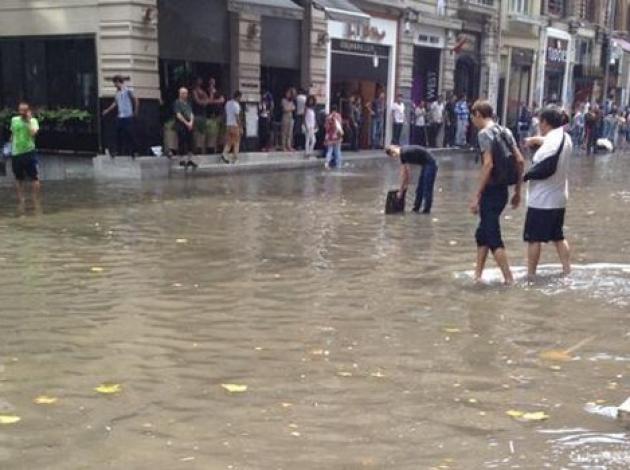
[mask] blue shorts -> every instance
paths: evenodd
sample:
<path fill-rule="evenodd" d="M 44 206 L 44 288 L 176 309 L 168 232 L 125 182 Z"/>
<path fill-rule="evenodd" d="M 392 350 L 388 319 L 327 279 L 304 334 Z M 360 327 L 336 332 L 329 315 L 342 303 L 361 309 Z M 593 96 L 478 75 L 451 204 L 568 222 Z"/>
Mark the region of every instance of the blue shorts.
<path fill-rule="evenodd" d="M 484 191 L 481 197 L 479 207 L 480 222 L 476 232 L 476 242 L 479 247 L 487 247 L 493 251 L 500 248 L 504 248 L 504 244 L 502 238 L 500 224 L 500 217 L 508 202 L 508 186 L 488 186 Z"/>
<path fill-rule="evenodd" d="M 38 165 L 35 151 L 31 151 L 20 155 L 13 155 L 11 159 L 12 165 L 12 170 L 17 181 L 39 181 L 38 170 Z"/>

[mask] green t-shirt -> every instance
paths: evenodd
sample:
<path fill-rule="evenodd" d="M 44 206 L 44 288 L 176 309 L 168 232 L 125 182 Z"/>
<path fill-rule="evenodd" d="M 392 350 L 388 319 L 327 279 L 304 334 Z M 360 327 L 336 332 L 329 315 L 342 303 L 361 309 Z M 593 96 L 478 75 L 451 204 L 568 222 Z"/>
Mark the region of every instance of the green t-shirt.
<path fill-rule="evenodd" d="M 31 129 L 39 130 L 39 125 L 37 119 L 31 117 L 30 125 L 20 116 L 16 116 L 11 119 L 12 151 L 12 156 L 18 156 L 35 150 L 35 138 L 31 133 Z"/>

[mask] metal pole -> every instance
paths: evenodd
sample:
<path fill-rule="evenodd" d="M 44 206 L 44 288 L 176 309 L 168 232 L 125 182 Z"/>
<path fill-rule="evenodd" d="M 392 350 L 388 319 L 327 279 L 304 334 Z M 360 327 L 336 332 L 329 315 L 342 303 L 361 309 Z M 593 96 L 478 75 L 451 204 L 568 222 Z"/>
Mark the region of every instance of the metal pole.
<path fill-rule="evenodd" d="M 602 99 L 604 107 L 605 107 L 608 97 L 608 93 L 610 74 L 610 64 L 612 56 L 612 43 L 613 19 L 615 12 L 616 3 L 615 0 L 608 0 L 607 7 L 606 36 L 606 45 L 607 47 L 606 52 L 605 75 L 603 87 Z"/>

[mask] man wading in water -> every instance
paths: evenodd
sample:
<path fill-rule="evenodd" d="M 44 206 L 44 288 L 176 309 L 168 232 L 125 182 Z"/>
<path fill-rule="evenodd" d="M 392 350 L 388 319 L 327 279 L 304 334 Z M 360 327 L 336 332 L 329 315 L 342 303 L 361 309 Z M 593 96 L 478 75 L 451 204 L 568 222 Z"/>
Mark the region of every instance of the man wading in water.
<path fill-rule="evenodd" d="M 528 146 L 541 145 L 533 158 L 533 165 L 525 175 L 525 181 L 529 181 L 528 196 L 528 208 L 524 232 L 524 240 L 528 245 L 528 277 L 531 282 L 535 277 L 541 254 L 541 244 L 551 242 L 555 245 L 565 275 L 570 274 L 570 247 L 564 236 L 563 229 L 566 207 L 568 199 L 568 178 L 570 158 L 573 150 L 572 140 L 563 127 L 564 121 L 560 110 L 554 107 L 544 108 L 540 115 L 540 126 L 542 137 L 533 137 L 526 140 Z"/>
<path fill-rule="evenodd" d="M 416 191 L 416 196 L 413 209 L 413 212 L 419 213 L 421 209 L 423 214 L 429 214 L 432 207 L 435 179 L 437 175 L 438 167 L 434 158 L 429 151 L 422 147 L 413 145 L 400 147 L 395 145 L 387 146 L 386 152 L 388 156 L 399 159 L 401 164 L 401 178 L 400 189 L 398 193 L 398 199 L 403 198 L 411 180 L 411 170 L 410 165 L 418 165 L 422 167 Z M 424 209 L 422 207 L 424 201 Z"/>
<path fill-rule="evenodd" d="M 505 285 L 514 283 L 501 233 L 500 218 L 509 198 L 509 185 L 515 185 L 515 190 L 511 202 L 512 208 L 516 209 L 520 204 L 524 159 L 510 130 L 499 126 L 493 121 L 494 110 L 488 101 L 477 101 L 472 108 L 472 122 L 479 129 L 478 140 L 482 161 L 479 187 L 470 204 L 471 213 L 480 215 L 480 222 L 476 233 L 477 251 L 477 260 L 475 272 L 475 281 L 480 282 L 488 255 L 491 251 L 504 277 Z"/>

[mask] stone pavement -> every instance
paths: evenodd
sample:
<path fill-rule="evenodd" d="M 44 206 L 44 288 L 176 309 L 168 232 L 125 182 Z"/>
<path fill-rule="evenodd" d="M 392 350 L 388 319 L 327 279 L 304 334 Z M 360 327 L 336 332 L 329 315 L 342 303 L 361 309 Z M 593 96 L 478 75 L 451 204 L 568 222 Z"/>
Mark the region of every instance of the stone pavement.
<path fill-rule="evenodd" d="M 107 180 L 132 179 L 155 179 L 182 176 L 186 173 L 180 165 L 177 156 L 170 160 L 164 157 L 139 157 L 135 159 L 128 157 L 117 157 L 113 159 L 105 155 L 100 155 L 93 157 L 82 157 L 51 155 L 40 155 L 40 174 L 43 181 L 52 181 L 86 179 Z M 325 160 L 313 157 L 305 158 L 303 152 L 241 153 L 237 164 L 226 164 L 221 162 L 219 155 L 200 155 L 193 157 L 200 167 L 193 173 L 206 176 L 258 172 L 271 172 L 323 167 Z M 343 157 L 344 163 L 353 163 L 362 161 L 383 159 L 387 158 L 382 150 L 370 151 L 345 152 Z M 470 150 L 452 149 L 434 149 L 433 151 L 438 158 L 444 158 L 469 154 Z M 0 175 L 0 185 L 14 183 L 9 163 L 7 164 L 6 175 Z"/>

